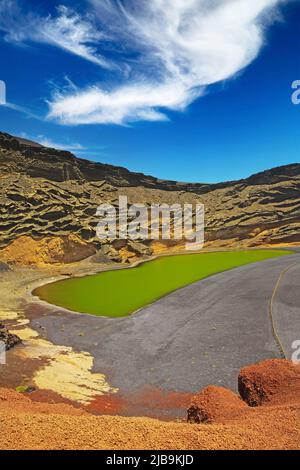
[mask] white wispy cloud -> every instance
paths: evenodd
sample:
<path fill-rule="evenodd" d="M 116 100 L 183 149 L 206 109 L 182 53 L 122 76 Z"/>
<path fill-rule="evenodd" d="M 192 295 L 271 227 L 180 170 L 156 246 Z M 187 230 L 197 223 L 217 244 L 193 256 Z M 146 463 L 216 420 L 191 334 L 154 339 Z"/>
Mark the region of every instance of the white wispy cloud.
<path fill-rule="evenodd" d="M 124 53 L 119 58 L 127 68 L 127 76 L 116 73 L 114 82 L 107 85 L 94 83 L 91 77 L 89 86 L 83 89 L 69 87 L 54 94 L 49 101 L 49 113 L 48 118 L 57 120 L 64 124 L 119 124 L 124 125 L 138 120 L 158 121 L 168 119 L 168 110 L 184 111 L 188 105 L 203 94 L 209 86 L 235 76 L 256 58 L 264 44 L 265 30 L 275 20 L 278 5 L 288 0 L 85 0 L 89 7 L 89 14 L 82 17 L 77 13 L 71 12 L 65 7 L 61 7 L 57 18 L 48 17 L 43 20 L 39 19 L 39 23 L 44 24 L 46 33 L 37 35 L 40 41 L 56 44 L 101 66 L 112 67 L 111 59 L 97 56 L 103 36 L 117 49 L 118 44 Z M 7 33 L 13 35 L 24 34 L 21 28 L 21 33 Z M 98 44 L 91 47 L 90 42 Z M 34 31 L 31 37 L 36 37 Z"/>
<path fill-rule="evenodd" d="M 151 81 L 145 83 L 135 82 L 129 84 L 120 86 L 111 91 L 105 91 L 98 87 L 94 86 L 84 90 L 77 90 L 74 94 L 67 95 L 56 92 L 53 101 L 49 102 L 50 110 L 48 117 L 58 119 L 65 124 L 124 124 L 131 122 L 140 120 L 155 121 L 162 121 L 167 119 L 166 114 L 159 109 L 163 108 L 176 111 L 183 110 L 203 91 L 199 90 L 187 90 L 182 83 L 170 80 L 168 83 L 158 83 Z"/>
<path fill-rule="evenodd" d="M 114 25 L 114 31 L 117 38 L 123 40 L 129 50 L 139 53 L 138 60 L 134 63 L 129 79 L 109 88 L 101 86 L 90 86 L 83 90 L 55 94 L 50 104 L 49 117 L 66 124 L 77 124 L 106 123 L 121 124 L 141 120 L 167 120 L 167 110 L 181 111 L 202 94 L 209 85 L 228 79 L 251 63 L 257 56 L 264 42 L 264 29 L 281 0 L 161 0 L 121 2 L 113 0 L 91 0 L 90 2 L 103 26 L 103 21 Z"/>
<path fill-rule="evenodd" d="M 3 104 L 0 105 L 14 111 L 18 111 L 16 112 L 21 113 L 26 116 L 25 117 L 41 121 L 45 120 L 44 116 L 39 116 L 39 115 L 24 107 L 13 103 L 7 102 Z"/>
<path fill-rule="evenodd" d="M 4 32 L 6 41 L 22 44 L 26 44 L 32 42 L 48 44 L 62 49 L 105 68 L 112 68 L 113 64 L 98 53 L 99 45 L 105 40 L 105 36 L 102 31 L 98 30 L 91 16 L 87 15 L 81 16 L 73 10 L 63 5 L 59 6 L 56 10 L 56 15 L 41 16 L 32 12 L 26 13 L 20 7 L 16 0 L 1 0 L 0 7 L 0 31 Z"/>
<path fill-rule="evenodd" d="M 38 135 L 35 140 L 40 144 L 46 147 L 60 150 L 77 151 L 82 151 L 87 149 L 80 144 L 78 143 L 65 144 L 57 142 L 43 135 Z"/>
<path fill-rule="evenodd" d="M 41 134 L 36 136 L 28 135 L 28 134 L 24 132 L 19 135 L 23 138 L 36 142 L 45 147 L 61 150 L 76 151 L 81 152 L 86 150 L 86 147 L 85 147 L 78 143 L 60 143 L 46 136 Z"/>

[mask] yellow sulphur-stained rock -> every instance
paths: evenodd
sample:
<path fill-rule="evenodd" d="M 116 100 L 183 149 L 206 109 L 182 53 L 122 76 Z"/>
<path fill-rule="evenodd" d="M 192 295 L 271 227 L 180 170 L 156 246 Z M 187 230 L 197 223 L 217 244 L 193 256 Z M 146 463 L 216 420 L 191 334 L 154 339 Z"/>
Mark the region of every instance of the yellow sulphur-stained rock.
<path fill-rule="evenodd" d="M 87 353 L 76 353 L 72 351 L 59 354 L 50 363 L 36 373 L 34 380 L 36 385 L 41 389 L 49 389 L 54 391 L 66 398 L 77 401 L 84 404 L 90 403 L 95 396 L 107 393 L 115 393 L 118 389 L 113 389 L 106 381 L 105 376 L 101 374 L 92 373 L 91 370 L 93 366 L 93 358 Z"/>
<path fill-rule="evenodd" d="M 38 333 L 34 330 L 28 327 L 23 328 L 14 330 L 11 330 L 11 333 L 14 334 L 18 335 L 22 341 L 29 341 L 35 338 L 38 338 Z"/>
<path fill-rule="evenodd" d="M 0 310 L 0 321 L 10 320 L 14 320 L 18 319 L 19 315 L 17 312 L 9 310 Z"/>
<path fill-rule="evenodd" d="M 48 341 L 38 337 L 38 333 L 28 327 L 14 331 L 22 340 L 25 346 L 16 353 L 24 358 L 39 359 L 47 359 L 47 363 L 35 372 L 33 379 L 34 383 L 39 389 L 52 390 L 65 398 L 85 404 L 90 403 L 95 396 L 107 393 L 114 393 L 118 390 L 111 387 L 106 380 L 105 375 L 92 372 L 94 359 L 88 352 L 76 352 L 70 347 L 55 345 Z"/>

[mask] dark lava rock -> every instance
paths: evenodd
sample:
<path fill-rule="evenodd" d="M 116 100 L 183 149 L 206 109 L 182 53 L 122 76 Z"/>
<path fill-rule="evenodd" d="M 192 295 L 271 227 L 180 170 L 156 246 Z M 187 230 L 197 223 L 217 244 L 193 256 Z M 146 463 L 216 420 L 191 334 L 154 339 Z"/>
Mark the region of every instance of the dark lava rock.
<path fill-rule="evenodd" d="M 9 266 L 5 263 L 1 261 L 0 262 L 0 273 L 7 272 L 11 270 Z"/>
<path fill-rule="evenodd" d="M 0 323 L 0 342 L 2 342 L 5 344 L 5 348 L 7 351 L 11 349 L 18 344 L 20 344 L 22 342 L 20 338 L 16 335 L 10 333 L 4 325 Z"/>

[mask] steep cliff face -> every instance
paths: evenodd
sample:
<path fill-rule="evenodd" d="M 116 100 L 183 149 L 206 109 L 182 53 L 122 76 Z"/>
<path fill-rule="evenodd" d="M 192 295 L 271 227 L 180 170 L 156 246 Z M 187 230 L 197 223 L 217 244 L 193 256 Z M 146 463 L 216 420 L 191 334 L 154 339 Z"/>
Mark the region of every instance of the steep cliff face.
<path fill-rule="evenodd" d="M 31 141 L 11 136 L 0 132 L 0 155 L 1 173 L 9 173 L 14 172 L 31 177 L 35 177 L 44 178 L 50 181 L 59 183 L 74 180 L 87 182 L 94 182 L 105 181 L 110 184 L 120 187 L 139 186 L 147 187 L 157 189 L 176 190 L 189 189 L 190 185 L 173 181 L 165 181 L 139 173 L 131 172 L 125 168 L 99 163 L 90 162 L 90 161 L 77 158 L 70 152 L 53 149 L 48 148 Z M 208 185 L 196 184 L 195 186 L 200 190 L 205 189 Z"/>
<path fill-rule="evenodd" d="M 300 243 L 300 164 L 293 164 L 264 172 L 253 176 L 245 180 L 236 183 L 229 187 L 207 193 L 203 197 L 208 212 L 207 229 L 211 236 L 211 240 L 231 240 L 235 244 L 239 244 L 250 246 L 258 246 L 262 244 Z"/>
<path fill-rule="evenodd" d="M 5 248 L 18 238 L 25 236 L 40 240 L 46 237 L 67 237 L 71 234 L 100 248 L 100 244 L 96 237 L 95 229 L 97 224 L 96 209 L 102 202 L 117 203 L 119 195 L 127 195 L 129 203 L 191 203 L 204 202 L 206 212 L 206 246 L 220 247 L 224 246 L 241 247 L 288 243 L 300 243 L 300 164 L 294 164 L 269 170 L 239 181 L 227 182 L 213 185 L 197 183 L 193 184 L 162 180 L 141 174 L 130 172 L 126 169 L 80 159 L 68 152 L 47 148 L 33 142 L 0 133 L 0 248 Z M 119 249 L 113 246 L 113 255 L 116 260 L 122 260 L 120 250 L 138 255 L 138 251 L 130 244 Z"/>

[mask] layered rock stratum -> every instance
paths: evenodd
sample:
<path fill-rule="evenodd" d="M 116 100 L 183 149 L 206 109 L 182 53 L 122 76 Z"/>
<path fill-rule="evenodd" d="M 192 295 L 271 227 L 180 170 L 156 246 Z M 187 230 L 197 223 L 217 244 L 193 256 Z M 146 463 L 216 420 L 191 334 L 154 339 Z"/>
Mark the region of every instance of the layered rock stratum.
<path fill-rule="evenodd" d="M 165 248 L 164 244 L 127 242 L 100 243 L 96 236 L 97 217 L 96 212 L 98 205 L 108 202 L 117 206 L 119 195 L 127 195 L 129 203 L 145 203 L 149 205 L 156 203 L 204 203 L 206 220 L 206 246 L 237 248 L 300 243 L 300 167 L 297 163 L 265 171 L 242 180 L 216 184 L 188 183 L 162 180 L 139 173 L 134 173 L 122 168 L 81 159 L 68 152 L 47 148 L 36 143 L 0 132 L 0 180 L 1 184 L 0 203 L 0 248 L 5 249 L 0 258 L 11 263 L 34 264 L 35 258 L 26 257 L 21 248 L 28 244 L 31 251 L 40 250 L 42 262 L 50 263 L 79 261 L 101 249 L 104 256 L 116 261 L 129 260 L 155 252 L 157 244 L 159 250 Z M 53 259 L 46 254 L 50 243 L 57 247 L 56 254 Z M 10 245 L 21 238 L 21 242 L 9 249 Z M 70 243 L 70 234 L 74 243 Z"/>

